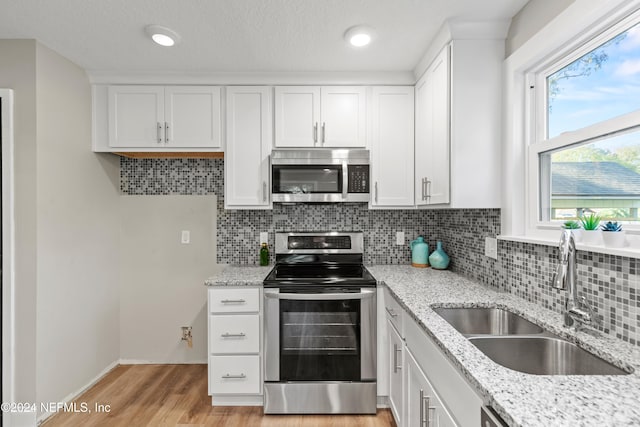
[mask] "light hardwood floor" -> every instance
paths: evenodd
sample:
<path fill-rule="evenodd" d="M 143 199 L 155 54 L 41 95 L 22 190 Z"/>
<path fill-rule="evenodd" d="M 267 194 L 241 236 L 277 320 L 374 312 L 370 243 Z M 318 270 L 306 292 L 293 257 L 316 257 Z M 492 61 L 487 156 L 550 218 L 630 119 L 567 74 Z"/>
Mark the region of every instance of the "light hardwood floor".
<path fill-rule="evenodd" d="M 207 365 L 123 365 L 115 368 L 95 385 L 76 399 L 78 410 L 84 401 L 92 413 L 80 413 L 61 412 L 48 419 L 42 426 L 47 427 L 105 426 L 122 427 L 162 426 L 241 427 L 390 427 L 396 426 L 388 410 L 379 410 L 376 416 L 324 415 L 289 415 L 285 416 L 263 415 L 261 407 L 212 407 L 210 398 L 207 393 Z M 95 412 L 95 404 L 102 405 L 110 405 L 110 412 Z"/>

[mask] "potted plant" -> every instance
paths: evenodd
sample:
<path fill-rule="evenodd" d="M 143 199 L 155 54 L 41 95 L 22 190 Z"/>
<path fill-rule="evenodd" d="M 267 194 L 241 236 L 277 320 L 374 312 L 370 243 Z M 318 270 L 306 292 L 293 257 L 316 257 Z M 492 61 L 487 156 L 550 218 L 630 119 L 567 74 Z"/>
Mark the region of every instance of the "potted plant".
<path fill-rule="evenodd" d="M 579 222 L 574 220 L 568 220 L 563 223 L 562 226 L 563 229 L 571 230 L 571 231 L 574 236 L 575 241 L 578 242 L 581 240 L 582 236 L 582 232 L 581 227 Z"/>
<path fill-rule="evenodd" d="M 589 245 L 598 245 L 602 244 L 601 230 L 599 228 L 600 220 L 601 220 L 600 216 L 595 213 L 589 214 L 591 215 L 581 217 L 580 220 L 583 229 L 582 236 L 582 243 Z"/>
<path fill-rule="evenodd" d="M 603 225 L 601 226 L 602 234 L 603 241 L 605 246 L 609 247 L 618 248 L 624 247 L 626 243 L 626 237 L 621 225 L 617 222 L 608 221 Z"/>

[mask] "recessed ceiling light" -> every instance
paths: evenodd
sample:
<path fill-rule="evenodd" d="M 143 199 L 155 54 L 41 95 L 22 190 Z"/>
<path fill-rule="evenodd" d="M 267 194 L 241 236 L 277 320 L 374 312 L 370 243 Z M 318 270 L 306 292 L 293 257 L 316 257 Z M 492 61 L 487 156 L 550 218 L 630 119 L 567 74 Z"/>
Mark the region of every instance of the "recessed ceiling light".
<path fill-rule="evenodd" d="M 367 45 L 373 40 L 374 36 L 374 32 L 372 28 L 360 25 L 349 28 L 345 33 L 344 37 L 346 41 L 355 47 L 362 47 Z"/>
<path fill-rule="evenodd" d="M 145 27 L 145 31 L 151 38 L 154 42 L 160 45 L 168 47 L 173 46 L 180 41 L 180 36 L 174 31 L 168 28 L 157 25 L 150 25 Z"/>

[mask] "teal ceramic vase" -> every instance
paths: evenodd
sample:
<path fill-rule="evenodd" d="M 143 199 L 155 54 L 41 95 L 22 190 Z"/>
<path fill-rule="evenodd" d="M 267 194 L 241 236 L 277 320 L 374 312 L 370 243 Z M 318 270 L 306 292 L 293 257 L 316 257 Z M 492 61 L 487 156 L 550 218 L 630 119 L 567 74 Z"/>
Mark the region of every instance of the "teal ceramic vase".
<path fill-rule="evenodd" d="M 418 236 L 416 239 L 410 242 L 410 246 L 412 253 L 412 266 L 419 268 L 425 268 L 429 266 L 428 261 L 429 248 L 427 244 L 422 236 Z"/>
<path fill-rule="evenodd" d="M 444 251 L 442 248 L 442 242 L 437 240 L 437 247 L 435 251 L 429 256 L 429 262 L 432 268 L 437 269 L 445 269 L 448 267 L 450 259 L 448 255 Z"/>

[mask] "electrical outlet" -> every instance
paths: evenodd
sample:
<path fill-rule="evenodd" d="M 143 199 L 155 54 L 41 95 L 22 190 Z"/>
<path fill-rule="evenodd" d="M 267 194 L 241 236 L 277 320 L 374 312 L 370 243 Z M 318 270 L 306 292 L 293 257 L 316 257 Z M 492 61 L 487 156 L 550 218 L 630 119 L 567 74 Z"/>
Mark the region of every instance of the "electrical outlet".
<path fill-rule="evenodd" d="M 188 230 L 182 230 L 181 233 L 181 243 L 184 244 L 189 244 L 190 242 L 190 231 Z"/>
<path fill-rule="evenodd" d="M 489 257 L 496 260 L 498 259 L 497 248 L 497 238 L 493 237 L 485 237 L 485 256 Z"/>
<path fill-rule="evenodd" d="M 268 232 L 260 232 L 260 243 L 268 243 Z"/>
<path fill-rule="evenodd" d="M 403 231 L 397 231 L 396 234 L 396 245 L 404 245 L 405 243 L 405 235 Z"/>

